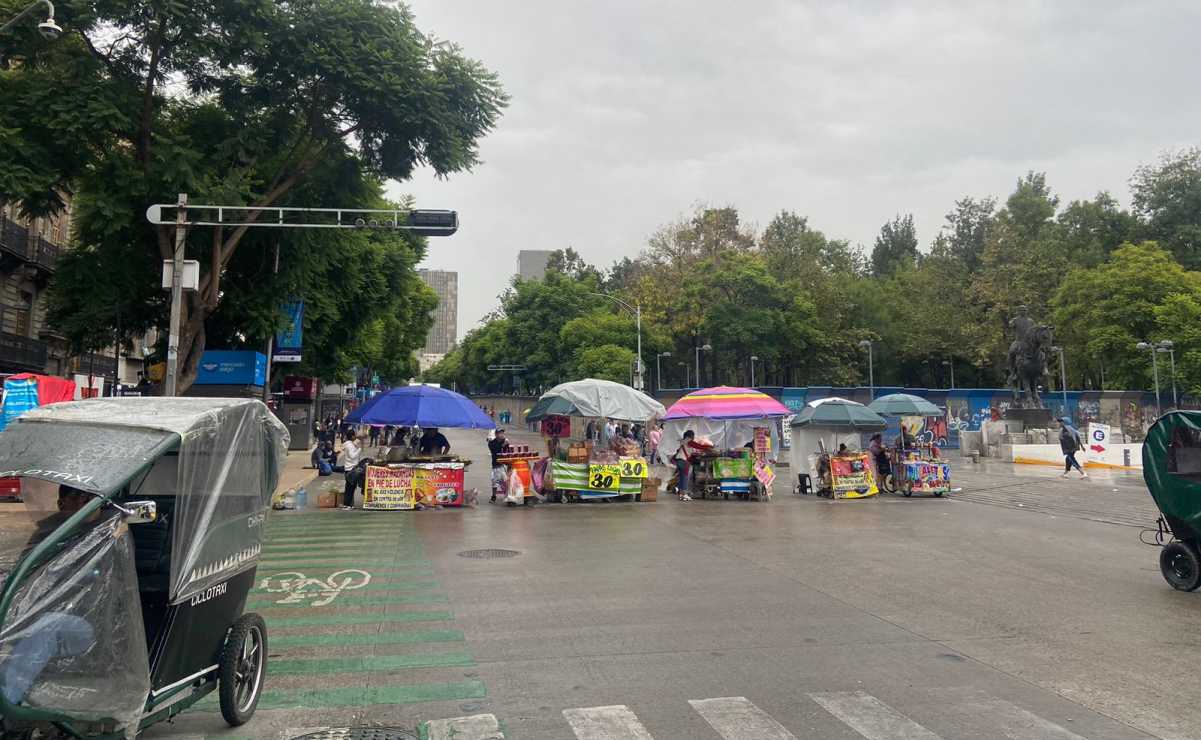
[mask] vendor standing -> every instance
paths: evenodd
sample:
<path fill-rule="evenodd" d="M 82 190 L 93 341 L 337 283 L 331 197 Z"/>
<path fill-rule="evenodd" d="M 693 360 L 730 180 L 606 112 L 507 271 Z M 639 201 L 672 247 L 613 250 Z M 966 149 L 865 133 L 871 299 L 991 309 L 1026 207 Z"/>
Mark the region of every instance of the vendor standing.
<path fill-rule="evenodd" d="M 492 474 L 492 488 L 491 501 L 495 502 L 499 483 L 507 480 L 507 472 L 505 467 L 499 460 L 499 455 L 504 452 L 508 444 L 505 435 L 504 428 L 498 428 L 495 432 L 495 436 L 487 442 L 491 456 Z"/>
<path fill-rule="evenodd" d="M 446 437 L 436 428 L 431 427 L 425 430 L 421 438 L 419 452 L 423 455 L 430 456 L 447 454 L 450 449 L 450 445 Z"/>

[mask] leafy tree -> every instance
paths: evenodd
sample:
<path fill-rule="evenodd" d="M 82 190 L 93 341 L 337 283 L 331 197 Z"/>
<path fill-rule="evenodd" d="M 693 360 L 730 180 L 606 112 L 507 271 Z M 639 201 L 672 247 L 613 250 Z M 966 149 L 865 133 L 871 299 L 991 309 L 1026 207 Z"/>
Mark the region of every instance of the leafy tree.
<path fill-rule="evenodd" d="M 607 344 L 583 349 L 577 357 L 577 378 L 593 378 L 609 380 L 616 382 L 629 383 L 636 353 L 627 346 Z"/>
<path fill-rule="evenodd" d="M 553 251 L 549 256 L 546 267 L 546 272 L 556 272 L 574 279 L 592 279 L 599 283 L 602 277 L 600 270 L 589 264 L 571 246 L 565 249 Z"/>
<path fill-rule="evenodd" d="M 440 175 L 466 170 L 477 162 L 477 140 L 491 129 L 507 101 L 494 75 L 452 46 L 422 35 L 406 7 L 377 0 L 302 0 L 280 4 L 253 0 L 127 3 L 82 0 L 60 8 L 60 22 L 74 32 L 50 46 L 27 32 L 0 39 L 0 54 L 18 61 L 0 78 L 0 200 L 18 201 L 32 214 L 60 209 L 62 193 L 76 194 L 76 240 L 84 248 L 62 275 L 78 278 L 92 272 L 100 295 L 120 294 L 123 327 L 165 326 L 165 303 L 157 288 L 158 261 L 171 257 L 171 229 L 153 229 L 142 220 L 146 205 L 185 191 L 197 202 L 252 206 L 334 204 L 348 207 L 376 205 L 382 179 L 406 179 L 417 166 L 429 166 Z M 263 300 L 240 302 L 261 312 L 237 318 L 259 326 L 274 324 L 279 301 L 287 297 L 287 280 L 239 282 L 248 271 L 242 246 L 260 248 L 273 240 L 239 226 L 188 234 L 188 252 L 202 264 L 201 288 L 187 296 L 181 338 L 181 389 L 189 386 L 217 313 L 241 290 L 281 289 Z M 79 347 L 94 343 L 78 315 L 68 337 Z M 312 200 L 322 182 L 338 183 L 337 200 Z M 54 292 L 91 291 L 86 281 L 61 279 Z M 124 291 L 110 274 L 127 268 L 139 283 Z M 60 299 L 58 317 L 70 325 L 70 299 Z M 94 333 L 112 333 L 112 324 L 95 324 Z"/>
<path fill-rule="evenodd" d="M 1146 236 L 1172 251 L 1182 264 L 1191 269 L 1201 268 L 1201 146 L 1164 154 L 1157 164 L 1140 166 L 1135 172 L 1130 183 L 1135 211 L 1144 219 Z"/>
<path fill-rule="evenodd" d="M 946 256 L 959 260 L 970 272 L 979 268 L 989 230 L 993 224 L 996 207 L 996 199 L 989 197 L 978 199 L 966 197 L 955 202 L 955 210 L 946 215 L 946 224 L 934 243 L 932 254 Z"/>
<path fill-rule="evenodd" d="M 880 277 L 890 275 L 898 270 L 914 265 L 918 257 L 918 244 L 912 214 L 903 217 L 899 215 L 882 226 L 880 233 L 876 238 L 871 257 L 872 271 L 875 276 Z"/>
<path fill-rule="evenodd" d="M 1108 192 L 1100 192 L 1093 200 L 1073 201 L 1061 211 L 1056 220 L 1060 230 L 1061 238 L 1073 263 L 1092 266 L 1104 261 L 1118 246 L 1135 238 L 1139 229 L 1139 224 L 1135 216 L 1120 207 L 1117 201 Z"/>
<path fill-rule="evenodd" d="M 1180 339 L 1185 353 L 1201 350 L 1201 345 L 1193 343 L 1194 330 L 1187 325 L 1193 303 L 1201 302 L 1201 273 L 1186 271 L 1168 252 L 1153 242 L 1120 245 L 1106 262 L 1092 269 L 1077 266 L 1064 280 L 1053 300 L 1057 340 L 1065 347 L 1067 363 L 1072 372 L 1099 387 L 1102 363 L 1107 388 L 1148 388 L 1151 384 L 1151 368 L 1147 352 L 1134 348 L 1139 341 L 1157 341 L 1165 338 Z M 1201 381 L 1201 376 L 1192 375 L 1190 383 Z"/>

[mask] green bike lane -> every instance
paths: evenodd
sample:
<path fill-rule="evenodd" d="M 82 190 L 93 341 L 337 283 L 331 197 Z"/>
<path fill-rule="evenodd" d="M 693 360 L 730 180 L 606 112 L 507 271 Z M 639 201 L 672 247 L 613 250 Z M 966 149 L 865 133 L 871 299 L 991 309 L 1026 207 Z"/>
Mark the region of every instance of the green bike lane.
<path fill-rule="evenodd" d="M 487 712 L 487 692 L 454 614 L 417 533 L 417 516 L 461 516 L 462 512 L 427 513 L 311 510 L 269 513 L 264 548 L 245 611 L 259 613 L 267 623 L 269 656 L 267 677 L 258 711 L 249 724 L 239 728 L 227 728 L 217 712 L 215 693 L 171 723 L 150 728 L 142 737 L 280 738 L 293 729 L 373 725 L 416 729 L 422 721 Z"/>

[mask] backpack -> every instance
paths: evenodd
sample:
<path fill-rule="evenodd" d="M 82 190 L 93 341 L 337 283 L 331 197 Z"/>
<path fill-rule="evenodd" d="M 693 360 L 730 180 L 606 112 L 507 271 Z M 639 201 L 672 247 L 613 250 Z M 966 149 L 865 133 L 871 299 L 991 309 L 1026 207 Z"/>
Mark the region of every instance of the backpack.
<path fill-rule="evenodd" d="M 318 475 L 322 477 L 332 475 L 332 467 L 327 460 L 323 459 L 318 461 Z"/>

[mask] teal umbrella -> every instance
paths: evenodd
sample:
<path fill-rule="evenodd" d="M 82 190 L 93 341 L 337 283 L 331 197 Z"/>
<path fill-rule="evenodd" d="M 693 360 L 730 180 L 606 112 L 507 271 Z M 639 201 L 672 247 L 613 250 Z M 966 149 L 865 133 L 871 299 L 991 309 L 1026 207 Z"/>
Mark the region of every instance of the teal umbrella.
<path fill-rule="evenodd" d="M 868 408 L 881 415 L 894 416 L 919 416 L 924 417 L 941 416 L 943 412 L 938 406 L 918 396 L 900 393 L 895 393 L 882 396 L 876 399 L 869 404 Z"/>
<path fill-rule="evenodd" d="M 859 431 L 878 431 L 886 428 L 886 419 L 862 404 L 840 398 L 829 398 L 811 402 L 792 420 L 791 427 L 823 427 Z"/>
<path fill-rule="evenodd" d="M 540 399 L 530 410 L 525 419 L 530 422 L 539 421 L 546 417 L 556 415 L 571 415 L 575 409 L 575 405 L 570 400 L 556 396 L 548 396 Z"/>

